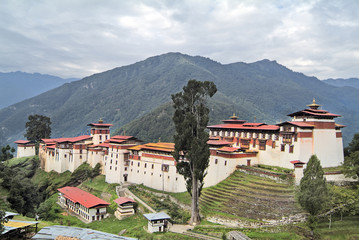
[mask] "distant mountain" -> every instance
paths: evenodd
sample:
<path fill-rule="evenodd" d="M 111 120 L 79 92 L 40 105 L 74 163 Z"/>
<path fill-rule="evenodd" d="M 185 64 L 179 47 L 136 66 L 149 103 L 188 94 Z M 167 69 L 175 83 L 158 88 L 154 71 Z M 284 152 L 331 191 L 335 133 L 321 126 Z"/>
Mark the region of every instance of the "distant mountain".
<path fill-rule="evenodd" d="M 352 88 L 340 88 L 329 85 L 313 77 L 308 77 L 300 73 L 294 72 L 274 61 L 264 60 L 253 63 L 243 63 L 221 64 L 210 59 L 198 56 L 194 57 L 178 53 L 169 53 L 158 56 L 151 57 L 143 61 L 90 76 L 78 81 L 72 82 L 29 99 L 0 110 L 0 146 L 23 137 L 25 125 L 28 115 L 37 113 L 49 116 L 52 122 L 52 137 L 73 136 L 88 133 L 87 123 L 96 122 L 100 117 L 106 122 L 113 124 L 112 130 L 116 130 L 125 125 L 126 133 L 135 135 L 141 132 L 147 135 L 146 139 L 156 140 L 160 137 L 164 140 L 170 134 L 171 114 L 171 94 L 181 91 L 183 86 L 191 79 L 212 81 L 217 85 L 218 91 L 210 102 L 212 122 L 218 123 L 222 119 L 226 119 L 234 113 L 244 120 L 271 123 L 288 120 L 287 114 L 304 109 L 315 97 L 318 104 L 323 104 L 323 109 L 343 116 L 337 122 L 349 126 L 343 130 L 346 143 L 351 140 L 354 133 L 359 132 L 359 90 Z M 126 125 L 132 121 L 131 125 Z"/>
<path fill-rule="evenodd" d="M 342 87 L 348 86 L 349 87 L 353 87 L 359 89 L 359 80 L 358 78 L 354 78 L 344 79 L 341 78 L 337 79 L 330 79 L 324 80 L 322 81 L 333 86 Z"/>
<path fill-rule="evenodd" d="M 0 109 L 11 105 L 17 103 L 21 101 L 40 94 L 68 82 L 79 80 L 75 78 L 63 79 L 59 77 L 44 74 L 34 73 L 32 74 L 18 71 L 16 72 L 0 73 Z"/>

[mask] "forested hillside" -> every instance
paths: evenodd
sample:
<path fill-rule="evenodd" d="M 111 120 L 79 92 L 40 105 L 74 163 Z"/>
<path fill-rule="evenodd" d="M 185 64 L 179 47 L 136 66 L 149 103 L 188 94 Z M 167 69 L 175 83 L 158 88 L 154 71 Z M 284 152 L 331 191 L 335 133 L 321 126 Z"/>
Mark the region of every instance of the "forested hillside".
<path fill-rule="evenodd" d="M 275 123 L 289 119 L 286 115 L 295 111 L 301 110 L 315 98 L 326 110 L 344 116 L 337 121 L 348 126 L 343 132 L 347 143 L 354 133 L 359 131 L 359 107 L 359 89 L 331 86 L 313 77 L 309 77 L 292 71 L 274 61 L 264 60 L 249 64 L 245 63 L 221 64 L 210 59 L 198 56 L 194 57 L 178 53 L 169 53 L 163 55 L 152 57 L 134 64 L 117 68 L 87 77 L 79 81 L 71 82 L 27 100 L 0 110 L 0 146 L 18 139 L 22 139 L 28 115 L 37 113 L 49 116 L 52 122 L 52 137 L 68 136 L 69 137 L 87 133 L 88 129 L 87 124 L 96 121 L 101 117 L 106 122 L 114 124 L 112 131 L 135 120 L 134 124 L 126 126 L 126 133 L 135 135 L 142 131 L 147 134 L 146 139 L 154 140 L 168 137 L 172 117 L 170 109 L 171 94 L 178 92 L 191 79 L 212 81 L 217 85 L 218 91 L 211 102 L 211 122 L 217 122 L 228 117 L 234 113 L 244 120 L 270 123 Z M 155 120 L 146 117 L 142 119 L 146 124 L 140 121 L 142 117 L 149 113 Z M 155 108 L 157 112 L 151 113 Z"/>

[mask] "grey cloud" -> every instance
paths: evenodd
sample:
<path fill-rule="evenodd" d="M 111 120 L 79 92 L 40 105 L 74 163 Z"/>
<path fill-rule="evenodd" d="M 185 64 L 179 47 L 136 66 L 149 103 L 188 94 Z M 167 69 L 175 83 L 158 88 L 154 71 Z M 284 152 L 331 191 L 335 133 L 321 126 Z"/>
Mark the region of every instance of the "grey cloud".
<path fill-rule="evenodd" d="M 357 12 L 359 2 L 355 0 L 341 1 L 241 1 L 237 0 L 217 1 L 169 1 L 140 1 L 53 0 L 32 1 L 20 0 L 4 0 L 0 6 L 0 53 L 2 57 L 0 61 L 0 71 L 21 71 L 46 73 L 66 77 L 82 77 L 116 67 L 133 63 L 151 56 L 172 51 L 177 51 L 192 55 L 202 55 L 224 63 L 243 61 L 252 62 L 266 58 L 274 60 L 294 70 L 321 78 L 352 77 L 359 77 L 355 66 L 359 65 L 358 32 L 359 17 Z"/>

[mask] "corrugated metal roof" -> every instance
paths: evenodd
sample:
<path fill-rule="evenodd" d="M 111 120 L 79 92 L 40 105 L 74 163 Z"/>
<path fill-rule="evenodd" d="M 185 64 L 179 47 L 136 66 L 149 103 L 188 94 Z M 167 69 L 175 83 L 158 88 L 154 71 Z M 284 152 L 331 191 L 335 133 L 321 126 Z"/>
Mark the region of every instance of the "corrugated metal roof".
<path fill-rule="evenodd" d="M 153 213 L 147 214 L 143 214 L 147 219 L 151 221 L 155 220 L 166 219 L 170 219 L 171 217 L 165 213 L 164 212 L 161 212 L 157 213 Z"/>
<path fill-rule="evenodd" d="M 39 223 L 40 222 L 32 221 L 28 221 L 12 220 L 13 219 L 9 220 L 7 221 L 9 222 L 3 223 L 4 227 L 4 230 L 0 235 L 4 235 L 9 232 L 18 228 L 25 228 L 25 227 Z M 12 214 L 7 216 L 14 216 L 13 214 L 17 215 L 19 214 L 8 212 L 6 213 L 10 213 Z"/>
<path fill-rule="evenodd" d="M 5 218 L 9 217 L 10 216 L 15 216 L 20 214 L 12 212 L 5 211 Z"/>
<path fill-rule="evenodd" d="M 56 239 L 56 237 L 60 236 L 69 237 L 73 237 L 77 238 L 81 240 L 110 240 L 114 239 L 127 240 L 136 240 L 136 238 L 132 238 L 128 237 L 120 236 L 113 234 L 103 232 L 90 229 L 81 228 L 77 227 L 73 227 L 54 225 L 56 226 L 53 226 L 45 227 L 38 232 L 32 239 L 37 240 L 52 240 Z"/>

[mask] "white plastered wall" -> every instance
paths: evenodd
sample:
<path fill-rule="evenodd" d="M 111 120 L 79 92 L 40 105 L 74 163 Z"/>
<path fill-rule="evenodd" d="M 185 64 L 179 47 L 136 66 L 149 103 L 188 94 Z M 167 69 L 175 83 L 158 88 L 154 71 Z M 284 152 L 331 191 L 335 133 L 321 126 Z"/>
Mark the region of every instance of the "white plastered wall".
<path fill-rule="evenodd" d="M 18 144 L 17 149 L 17 158 L 26 157 L 34 156 L 35 154 L 35 146 L 19 146 Z"/>

